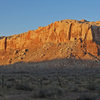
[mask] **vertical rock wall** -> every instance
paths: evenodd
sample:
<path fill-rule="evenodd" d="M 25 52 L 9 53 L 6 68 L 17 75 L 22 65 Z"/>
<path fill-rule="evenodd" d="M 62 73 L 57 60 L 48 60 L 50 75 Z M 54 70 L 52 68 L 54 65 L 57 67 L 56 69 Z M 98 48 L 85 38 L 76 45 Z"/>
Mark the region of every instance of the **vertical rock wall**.
<path fill-rule="evenodd" d="M 0 40 L 0 50 L 10 51 L 8 50 L 13 49 L 18 49 L 31 47 L 32 49 L 32 45 L 38 45 L 39 43 L 44 44 L 48 42 L 55 43 L 64 43 L 73 42 L 77 40 L 77 41 L 81 41 L 78 43 L 85 45 L 84 48 L 89 52 L 94 55 L 97 55 L 99 50 L 98 51 L 97 44 L 99 44 L 100 46 L 100 27 L 97 23 L 97 26 L 96 23 L 92 23 L 85 21 L 68 20 L 61 20 L 63 21 L 58 21 L 51 24 L 45 27 L 39 27 L 37 30 L 31 31 L 26 32 L 28 33 L 16 35 L 9 37 L 5 37 L 1 39 Z M 81 50 L 81 47 L 80 48 Z"/>

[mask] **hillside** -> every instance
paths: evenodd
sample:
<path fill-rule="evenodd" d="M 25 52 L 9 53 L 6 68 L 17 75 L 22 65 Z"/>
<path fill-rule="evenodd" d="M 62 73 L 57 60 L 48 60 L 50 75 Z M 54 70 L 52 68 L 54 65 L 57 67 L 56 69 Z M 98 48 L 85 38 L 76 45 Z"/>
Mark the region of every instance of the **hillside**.
<path fill-rule="evenodd" d="M 72 20 L 66 19 L 68 20 L 55 21 L 57 22 L 52 23 L 49 25 L 44 27 L 40 27 L 36 30 L 31 30 L 27 32 L 21 34 L 5 37 L 1 37 L 0 40 L 0 65 L 11 64 L 22 61 L 25 62 L 36 62 L 48 60 L 63 58 L 73 58 L 77 59 L 100 60 L 100 21 L 95 22 L 91 22 L 84 20 L 76 21 L 78 20 Z"/>

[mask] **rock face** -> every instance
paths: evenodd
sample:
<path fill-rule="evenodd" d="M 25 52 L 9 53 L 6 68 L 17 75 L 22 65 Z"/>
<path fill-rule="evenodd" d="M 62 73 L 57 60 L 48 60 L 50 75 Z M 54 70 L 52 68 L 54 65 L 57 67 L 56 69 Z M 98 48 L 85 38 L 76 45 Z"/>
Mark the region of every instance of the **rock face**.
<path fill-rule="evenodd" d="M 75 54 L 75 55 L 79 55 L 81 56 L 85 54 L 86 52 L 96 56 L 98 55 L 100 50 L 99 51 L 100 45 L 100 23 L 99 21 L 95 22 L 89 22 L 85 20 L 79 20 L 81 21 L 73 20 L 64 20 L 60 21 L 57 21 L 45 27 L 40 27 L 36 30 L 32 30 L 22 34 L 10 36 L 8 37 L 4 37 L 0 39 L 0 51 L 4 51 L 9 52 L 9 51 L 19 49 L 19 50 L 29 48 L 38 48 L 43 45 L 49 43 L 59 44 L 60 43 L 64 43 L 69 44 L 67 43 L 72 43 L 73 45 L 72 49 L 75 48 L 76 49 Z"/>

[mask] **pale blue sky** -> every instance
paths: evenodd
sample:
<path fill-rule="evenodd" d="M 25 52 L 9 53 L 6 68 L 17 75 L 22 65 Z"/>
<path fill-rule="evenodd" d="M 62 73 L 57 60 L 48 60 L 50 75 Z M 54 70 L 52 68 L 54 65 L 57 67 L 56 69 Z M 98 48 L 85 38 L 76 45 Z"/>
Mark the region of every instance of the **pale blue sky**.
<path fill-rule="evenodd" d="M 95 21 L 100 20 L 100 11 L 99 13 L 100 7 L 100 0 L 0 0 L 0 31 L 1 35 L 9 35 L 21 33 L 26 32 L 29 30 L 33 30 L 38 28 L 40 26 L 45 26 L 55 21 L 66 19 L 77 19 L 75 20 L 85 19 L 91 21 Z"/>

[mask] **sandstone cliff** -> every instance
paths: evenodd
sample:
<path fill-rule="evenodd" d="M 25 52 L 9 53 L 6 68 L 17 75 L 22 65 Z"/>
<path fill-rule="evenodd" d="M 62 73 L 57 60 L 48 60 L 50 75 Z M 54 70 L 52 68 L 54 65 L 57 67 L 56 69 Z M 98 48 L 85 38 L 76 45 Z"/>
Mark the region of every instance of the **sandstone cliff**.
<path fill-rule="evenodd" d="M 95 22 L 89 22 L 85 20 L 79 20 L 81 21 L 73 20 L 63 20 L 61 21 L 57 21 L 45 27 L 40 27 L 36 30 L 31 30 L 25 33 L 20 34 L 7 37 L 2 37 L 0 40 L 0 47 L 1 57 L 3 60 L 6 59 L 11 59 L 14 57 L 16 57 L 16 55 L 12 54 L 18 50 L 18 52 L 22 52 L 22 50 L 24 50 L 28 49 L 30 52 L 27 56 L 31 55 L 34 51 L 35 54 L 36 52 L 38 56 L 35 57 L 35 60 L 32 57 L 34 56 L 30 56 L 30 58 L 25 57 L 27 58 L 25 59 L 23 58 L 25 61 L 37 61 L 49 59 L 53 59 L 62 57 L 66 57 L 69 55 L 77 56 L 83 59 L 86 54 L 90 54 L 94 56 L 98 56 L 100 53 L 100 23 L 99 21 Z M 60 53 L 53 53 L 54 50 L 55 52 L 55 49 L 58 49 Z M 46 56 L 43 58 L 42 58 L 38 55 Z M 45 49 L 45 48 L 48 48 L 46 52 Z M 21 61 L 19 60 L 15 60 L 15 62 L 17 61 Z M 42 49 L 40 50 L 38 52 L 38 49 Z M 10 57 L 5 57 L 5 56 L 9 56 Z M 53 52 L 50 54 L 48 53 Z M 55 57 L 53 56 L 56 55 Z M 61 49 L 62 47 L 62 51 Z M 51 45 L 52 44 L 54 45 Z M 47 56 L 48 55 L 50 56 Z"/>

